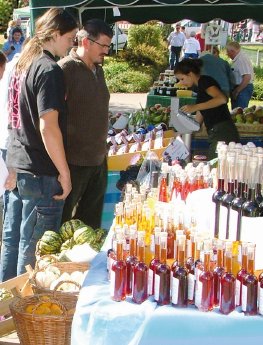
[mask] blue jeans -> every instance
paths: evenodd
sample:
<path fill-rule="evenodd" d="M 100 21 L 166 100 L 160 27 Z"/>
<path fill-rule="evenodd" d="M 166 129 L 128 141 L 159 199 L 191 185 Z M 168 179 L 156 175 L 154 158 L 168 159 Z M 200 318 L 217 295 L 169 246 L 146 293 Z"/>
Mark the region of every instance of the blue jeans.
<path fill-rule="evenodd" d="M 231 105 L 232 109 L 237 108 L 235 107 L 240 107 L 244 108 L 248 107 L 248 105 L 253 93 L 253 84 L 248 84 L 238 95 L 236 99 L 231 99 Z"/>
<path fill-rule="evenodd" d="M 170 54 L 169 59 L 170 69 L 173 70 L 175 66 L 179 61 L 182 48 L 183 47 L 179 47 L 171 46 L 170 50 Z"/>
<path fill-rule="evenodd" d="M 8 193 L 8 199 L 4 211 L 4 220 L 2 242 L 1 259 L 0 280 L 4 281 L 21 274 L 25 272 L 25 265 L 30 264 L 33 268 L 35 264 L 35 253 L 37 241 L 42 237 L 43 233 L 47 230 L 59 231 L 64 201 L 57 201 L 53 199 L 54 195 L 62 193 L 61 187 L 56 177 L 46 176 L 37 176 L 25 173 L 17 173 L 17 188 Z"/>

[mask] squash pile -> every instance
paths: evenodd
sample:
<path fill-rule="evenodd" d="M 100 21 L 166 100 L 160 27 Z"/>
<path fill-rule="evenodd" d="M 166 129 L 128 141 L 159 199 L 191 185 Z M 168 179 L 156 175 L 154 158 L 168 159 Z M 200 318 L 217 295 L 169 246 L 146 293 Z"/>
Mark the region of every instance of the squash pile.
<path fill-rule="evenodd" d="M 37 255 L 42 256 L 48 254 L 59 254 L 71 249 L 77 245 L 89 244 L 90 248 L 96 252 L 100 251 L 103 244 L 107 235 L 107 230 L 101 229 L 102 228 L 94 229 L 91 227 L 86 225 L 81 221 L 77 219 L 73 219 L 64 223 L 63 223 L 58 233 L 54 231 L 50 230 L 46 231 L 38 242 L 37 247 Z"/>

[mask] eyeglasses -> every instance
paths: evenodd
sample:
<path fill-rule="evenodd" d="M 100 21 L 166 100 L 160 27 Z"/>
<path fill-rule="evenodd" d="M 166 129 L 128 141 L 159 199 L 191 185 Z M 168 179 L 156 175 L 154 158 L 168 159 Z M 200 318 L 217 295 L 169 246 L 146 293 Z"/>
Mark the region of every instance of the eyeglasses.
<path fill-rule="evenodd" d="M 108 45 L 102 44 L 90 38 L 87 39 L 89 40 L 94 43 L 95 43 L 100 46 L 100 47 L 105 48 L 109 50 L 111 47 L 112 46 Z"/>

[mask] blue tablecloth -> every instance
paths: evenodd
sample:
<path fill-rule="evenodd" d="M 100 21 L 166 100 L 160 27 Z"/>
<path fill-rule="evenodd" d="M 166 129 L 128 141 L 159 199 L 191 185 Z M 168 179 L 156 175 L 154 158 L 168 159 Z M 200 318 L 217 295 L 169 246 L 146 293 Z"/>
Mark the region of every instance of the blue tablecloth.
<path fill-rule="evenodd" d="M 152 297 L 140 305 L 134 304 L 129 296 L 124 302 L 115 302 L 111 300 L 106 268 L 106 252 L 100 252 L 94 259 L 81 291 L 73 321 L 71 345 L 172 345 L 176 344 L 181 345 L 245 345 L 253 343 L 263 344 L 263 318 L 259 316 L 244 316 L 242 312 L 235 311 L 226 316 L 219 313 L 217 309 L 208 313 L 201 313 L 192 306 L 185 309 L 178 309 L 171 306 L 157 306 Z"/>

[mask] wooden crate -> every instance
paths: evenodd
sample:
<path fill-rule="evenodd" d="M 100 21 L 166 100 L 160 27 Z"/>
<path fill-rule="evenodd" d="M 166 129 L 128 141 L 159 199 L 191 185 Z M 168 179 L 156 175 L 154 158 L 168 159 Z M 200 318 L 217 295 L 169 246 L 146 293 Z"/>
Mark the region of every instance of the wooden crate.
<path fill-rule="evenodd" d="M 10 315 L 9 317 L 2 321 L 0 321 L 0 337 L 8 334 L 14 331 L 15 329 L 14 323 L 10 313 L 9 306 L 12 301 L 18 297 L 22 297 L 33 294 L 32 290 L 29 284 L 29 273 L 25 273 L 0 284 L 0 289 L 10 290 L 14 296 L 6 300 L 0 301 L 0 315 L 6 315 L 6 316 Z"/>

